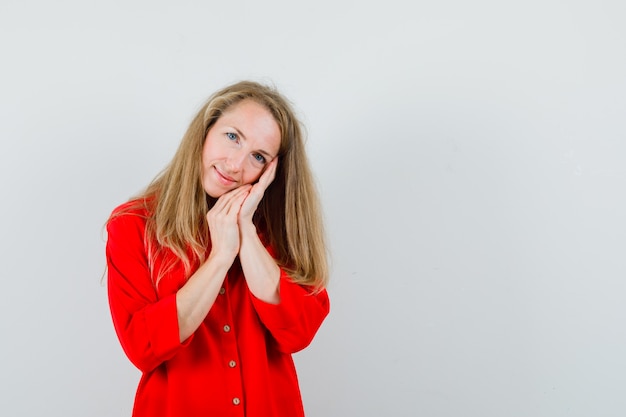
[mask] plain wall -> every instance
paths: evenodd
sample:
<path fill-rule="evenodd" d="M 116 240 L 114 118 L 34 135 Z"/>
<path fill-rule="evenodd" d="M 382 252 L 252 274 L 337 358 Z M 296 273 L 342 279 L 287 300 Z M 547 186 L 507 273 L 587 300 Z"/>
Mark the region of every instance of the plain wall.
<path fill-rule="evenodd" d="M 105 268 L 103 224 L 111 210 L 144 187 L 169 162 L 193 114 L 210 93 L 231 82 L 246 78 L 275 83 L 295 104 L 309 132 L 308 148 L 322 194 L 333 261 L 330 315 L 310 347 L 295 356 L 306 410 L 310 417 L 380 416 L 485 417 L 626 416 L 626 164 L 626 8 L 622 1 L 333 1 L 298 2 L 86 1 L 1 1 L 0 6 L 0 270 L 2 298 L 0 305 L 0 414 L 7 416 L 129 416 L 139 374 L 124 356 L 112 328 L 102 276 Z"/>

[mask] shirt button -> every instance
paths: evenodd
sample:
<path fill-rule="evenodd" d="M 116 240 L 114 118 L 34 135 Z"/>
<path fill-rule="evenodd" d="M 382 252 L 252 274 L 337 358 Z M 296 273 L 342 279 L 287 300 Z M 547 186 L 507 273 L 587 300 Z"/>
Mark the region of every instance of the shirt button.
<path fill-rule="evenodd" d="M 225 333 L 226 332 L 229 332 L 231 329 L 232 328 L 228 325 L 224 325 L 223 329 Z"/>
<path fill-rule="evenodd" d="M 226 291 L 224 287 L 223 287 L 219 290 L 219 294 L 221 295 L 225 294 Z"/>
<path fill-rule="evenodd" d="M 236 366 L 236 362 L 233 360 L 232 359 L 229 363 L 229 367 L 234 368 Z"/>
<path fill-rule="evenodd" d="M 239 398 L 235 397 L 232 401 L 234 405 L 239 405 L 241 401 L 240 400 Z"/>

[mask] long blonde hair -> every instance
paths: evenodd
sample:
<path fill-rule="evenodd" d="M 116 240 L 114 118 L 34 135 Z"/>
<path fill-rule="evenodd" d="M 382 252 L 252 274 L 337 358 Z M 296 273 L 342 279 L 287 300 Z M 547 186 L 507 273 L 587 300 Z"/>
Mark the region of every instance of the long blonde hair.
<path fill-rule="evenodd" d="M 268 188 L 254 216 L 255 223 L 273 249 L 278 264 L 285 269 L 296 283 L 320 289 L 327 285 L 329 274 L 323 223 L 319 199 L 305 150 L 302 128 L 289 102 L 274 88 L 250 81 L 242 81 L 224 88 L 211 96 L 193 119 L 170 163 L 135 200 L 135 204 L 114 216 L 121 215 L 139 206 L 145 207 L 149 213 L 146 222 L 147 249 L 149 259 L 164 248 L 171 250 L 182 263 L 189 275 L 194 266 L 205 260 L 207 247 L 210 239 L 206 214 L 216 201 L 205 193 L 201 183 L 201 159 L 202 149 L 208 132 L 222 114 L 232 106 L 246 99 L 252 100 L 266 107 L 276 120 L 281 132 L 278 167 L 274 181 Z"/>

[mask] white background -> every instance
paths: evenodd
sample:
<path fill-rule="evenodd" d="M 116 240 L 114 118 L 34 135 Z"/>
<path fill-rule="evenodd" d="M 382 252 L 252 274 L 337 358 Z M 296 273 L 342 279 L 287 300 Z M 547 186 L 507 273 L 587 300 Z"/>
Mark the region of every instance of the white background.
<path fill-rule="evenodd" d="M 125 358 L 113 331 L 101 278 L 105 268 L 103 224 L 111 210 L 144 187 L 169 162 L 192 116 L 207 96 L 224 85 L 245 78 L 275 83 L 295 104 L 309 131 L 308 148 L 322 195 L 333 257 L 332 312 L 310 347 L 296 357 L 306 409 L 310 417 L 381 416 L 581 416 L 626 416 L 626 164 L 626 8 L 623 1 L 364 1 L 89 1 L 2 0 L 0 7 L 0 289 L 0 414 L 4 416 L 129 416 L 139 374 Z"/>

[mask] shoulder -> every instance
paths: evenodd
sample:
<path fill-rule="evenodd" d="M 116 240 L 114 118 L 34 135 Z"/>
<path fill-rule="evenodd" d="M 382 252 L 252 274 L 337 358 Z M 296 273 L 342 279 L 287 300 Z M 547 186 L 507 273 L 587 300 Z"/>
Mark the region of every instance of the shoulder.
<path fill-rule="evenodd" d="M 113 210 L 111 214 L 111 218 L 121 215 L 127 214 L 146 217 L 149 216 L 149 207 L 151 204 L 152 199 L 139 198 L 135 198 L 137 199 L 132 199 L 118 206 Z"/>
<path fill-rule="evenodd" d="M 147 220 L 150 216 L 149 201 L 142 199 L 133 199 L 118 206 L 112 211 L 106 225 L 107 230 L 109 233 L 119 231 L 132 229 L 139 230 L 144 230 Z"/>

